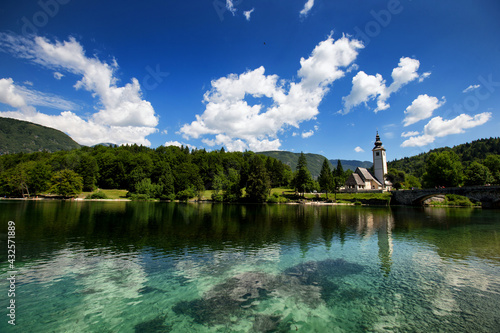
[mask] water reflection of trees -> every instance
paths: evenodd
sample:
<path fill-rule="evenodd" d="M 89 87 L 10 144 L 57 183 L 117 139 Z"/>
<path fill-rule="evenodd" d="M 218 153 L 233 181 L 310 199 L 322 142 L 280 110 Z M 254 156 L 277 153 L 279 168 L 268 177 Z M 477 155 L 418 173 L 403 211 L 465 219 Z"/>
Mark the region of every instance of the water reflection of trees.
<path fill-rule="evenodd" d="M 281 246 L 298 245 L 305 256 L 312 247 L 322 245 L 329 249 L 336 244 L 342 245 L 351 240 L 363 241 L 377 237 L 381 267 L 386 274 L 390 271 L 393 248 L 393 238 L 433 244 L 442 257 L 466 257 L 472 255 L 498 260 L 500 249 L 500 238 L 487 226 L 498 219 L 494 212 L 464 209 L 436 209 L 428 210 L 409 208 L 379 208 L 299 205 L 237 205 L 215 204 L 185 204 L 142 202 L 28 202 L 4 205 L 3 213 L 16 221 L 16 233 L 27 245 L 19 248 L 29 257 L 60 249 L 81 241 L 86 248 L 113 248 L 124 253 L 150 247 L 166 252 L 180 253 L 188 249 L 203 249 L 218 250 L 236 247 L 243 250 L 254 250 L 277 245 Z"/>

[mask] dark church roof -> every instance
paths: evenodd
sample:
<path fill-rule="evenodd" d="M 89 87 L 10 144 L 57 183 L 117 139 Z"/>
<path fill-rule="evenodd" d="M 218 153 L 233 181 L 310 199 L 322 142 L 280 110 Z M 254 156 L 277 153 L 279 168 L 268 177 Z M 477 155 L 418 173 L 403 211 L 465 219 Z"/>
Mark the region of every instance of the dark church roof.
<path fill-rule="evenodd" d="M 359 174 L 364 181 L 368 181 L 372 180 L 376 182 L 377 184 L 381 185 L 379 181 L 365 168 L 358 167 L 355 172 L 355 173 Z"/>
<path fill-rule="evenodd" d="M 346 181 L 345 185 L 353 186 L 354 185 L 362 185 L 366 184 L 364 182 L 358 174 L 354 173 L 352 173 Z"/>

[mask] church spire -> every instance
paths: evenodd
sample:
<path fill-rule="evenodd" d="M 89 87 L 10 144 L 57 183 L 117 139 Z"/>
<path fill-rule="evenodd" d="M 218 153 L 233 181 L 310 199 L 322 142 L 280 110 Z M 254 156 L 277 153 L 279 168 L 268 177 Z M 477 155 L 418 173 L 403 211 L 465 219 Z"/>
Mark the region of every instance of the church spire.
<path fill-rule="evenodd" d="M 378 133 L 378 132 L 377 130 L 375 145 L 374 149 L 381 147 L 382 147 L 382 142 L 380 141 L 380 137 Z"/>

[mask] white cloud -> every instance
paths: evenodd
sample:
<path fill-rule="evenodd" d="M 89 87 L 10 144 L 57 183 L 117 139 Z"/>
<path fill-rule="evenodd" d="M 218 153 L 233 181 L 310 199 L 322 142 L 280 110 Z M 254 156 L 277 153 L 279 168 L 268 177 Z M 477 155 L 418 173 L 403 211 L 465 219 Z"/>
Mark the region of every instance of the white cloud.
<path fill-rule="evenodd" d="M 250 21 L 251 14 L 254 12 L 255 8 L 252 8 L 252 9 L 248 11 L 244 11 L 244 15 L 247 21 Z"/>
<path fill-rule="evenodd" d="M 403 121 L 405 127 L 424 119 L 430 118 L 435 110 L 443 105 L 446 101 L 444 97 L 439 102 L 438 98 L 430 96 L 425 94 L 423 95 L 419 95 L 405 111 L 405 118 Z"/>
<path fill-rule="evenodd" d="M 186 147 L 186 146 L 191 149 L 197 149 L 197 147 L 186 143 L 182 143 L 178 141 L 169 141 L 165 142 L 164 146 L 168 147 L 169 146 L 173 146 L 182 147 L 182 146 Z"/>
<path fill-rule="evenodd" d="M 23 84 L 29 86 L 33 86 L 33 82 L 29 81 L 24 81 Z"/>
<path fill-rule="evenodd" d="M 358 146 L 353 150 L 358 153 L 364 152 L 364 151 L 361 147 Z"/>
<path fill-rule="evenodd" d="M 419 136 L 412 136 L 401 144 L 402 147 L 407 147 L 424 146 L 435 141 L 435 137 L 442 137 L 454 134 L 464 133 L 465 129 L 471 128 L 482 125 L 491 119 L 491 112 L 483 112 L 485 113 L 478 114 L 473 117 L 466 114 L 462 114 L 451 120 L 443 120 L 440 116 L 432 118 L 424 128 L 424 134 Z"/>
<path fill-rule="evenodd" d="M 234 6 L 233 1 L 231 0 L 226 0 L 226 6 L 227 10 L 229 10 L 233 15 L 234 16 L 237 10 Z"/>
<path fill-rule="evenodd" d="M 307 132 L 304 132 L 301 134 L 302 138 L 307 138 L 312 136 L 313 134 L 314 136 L 314 130 L 311 130 Z"/>
<path fill-rule="evenodd" d="M 166 135 L 168 134 L 168 130 L 166 129 L 162 131 L 161 134 Z"/>
<path fill-rule="evenodd" d="M 21 94 L 17 91 L 18 89 L 13 83 L 13 78 L 2 78 L 0 81 L 0 103 L 3 103 L 15 108 L 23 107 L 27 105 L 25 100 Z"/>
<path fill-rule="evenodd" d="M 410 131 L 408 132 L 403 132 L 401 135 L 401 137 L 408 137 L 415 136 L 419 135 L 419 132 L 417 131 Z"/>
<path fill-rule="evenodd" d="M 86 120 L 71 112 L 64 112 L 57 116 L 50 116 L 39 113 L 31 107 L 27 108 L 20 104 L 10 106 L 21 108 L 17 111 L 0 114 L 1 115 L 35 122 L 48 126 L 57 128 L 69 134 L 76 141 L 82 144 L 94 144 L 102 142 L 111 142 L 119 144 L 128 143 L 136 143 L 150 146 L 150 142 L 144 137 L 157 131 L 158 118 L 151 104 L 142 98 L 141 90 L 137 79 L 132 78 L 131 82 L 121 87 L 117 85 L 117 79 L 114 75 L 119 65 L 114 61 L 110 64 L 101 61 L 95 57 L 91 58 L 87 57 L 83 48 L 75 39 L 70 37 L 68 41 L 52 43 L 46 39 L 41 37 L 28 38 L 12 34 L 0 33 L 0 49 L 53 70 L 69 72 L 82 77 L 74 86 L 77 89 L 84 89 L 92 93 L 99 101 L 98 105 L 100 109 Z M 40 105 L 58 108 L 64 108 L 64 100 L 55 96 L 25 89 L 25 104 L 30 105 Z M 74 109 L 74 105 L 66 100 L 68 109 Z M 82 129 L 87 129 L 87 133 L 82 133 Z"/>
<path fill-rule="evenodd" d="M 398 91 L 402 87 L 412 81 L 420 77 L 427 77 L 431 73 L 425 73 L 421 76 L 417 73 L 420 63 L 418 60 L 406 57 L 402 57 L 399 62 L 398 67 L 394 68 L 391 75 L 393 80 L 392 84 L 387 87 L 383 78 L 380 74 L 373 75 L 369 75 L 362 71 L 358 72 L 352 81 L 353 85 L 351 92 L 348 96 L 343 97 L 344 107 L 339 113 L 346 114 L 350 112 L 353 108 L 362 103 L 366 105 L 368 101 L 376 99 L 377 103 L 377 108 L 373 111 L 377 112 L 391 107 L 386 102 L 390 95 Z"/>
<path fill-rule="evenodd" d="M 431 75 L 431 72 L 426 72 L 424 73 L 420 76 L 418 81 L 421 82 L 422 82 Z"/>
<path fill-rule="evenodd" d="M 63 77 L 65 76 L 61 73 L 59 72 L 54 72 L 54 74 L 53 74 L 55 79 L 59 80 Z"/>
<path fill-rule="evenodd" d="M 22 108 L 31 105 L 43 106 L 63 110 L 73 110 L 78 108 L 77 105 L 58 96 L 44 93 L 21 86 L 16 85 L 11 78 L 2 78 L 0 81 L 0 103 L 7 104 L 15 108 Z"/>
<path fill-rule="evenodd" d="M 314 5 L 314 0 L 307 0 L 307 1 L 304 6 L 304 8 L 300 11 L 300 15 L 304 16 L 308 16 L 307 15 Z"/>
<path fill-rule="evenodd" d="M 196 120 L 189 124 L 184 124 L 179 131 L 186 138 L 197 138 L 204 135 L 215 135 L 216 139 L 203 139 L 206 144 L 224 144 L 230 150 L 243 150 L 248 149 L 256 151 L 278 149 L 282 142 L 276 136 L 290 126 L 298 128 L 301 122 L 314 119 L 319 112 L 318 107 L 324 96 L 328 92 L 330 84 L 345 74 L 339 67 L 347 67 L 357 58 L 357 49 L 362 48 L 361 42 L 343 37 L 336 41 L 329 37 L 316 46 L 309 58 L 300 60 L 301 67 L 298 72 L 300 83 L 292 82 L 286 83 L 276 75 L 265 75 L 264 66 L 238 75 L 234 73 L 211 82 L 212 89 L 205 93 L 204 100 L 206 107 L 203 115 L 196 115 Z M 245 99 L 246 96 L 271 99 L 273 104 L 267 108 L 263 103 L 249 105 Z"/>
<path fill-rule="evenodd" d="M 28 121 L 60 130 L 66 133 L 77 142 L 83 145 L 92 145 L 103 142 L 108 142 L 122 144 L 132 144 L 134 143 L 147 146 L 151 144 L 145 137 L 155 132 L 155 128 L 148 127 L 118 126 L 109 126 L 98 124 L 92 121 L 87 121 L 70 111 L 66 111 L 62 112 L 58 115 L 49 115 L 38 112 L 32 106 L 19 111 L 14 111 L 0 112 L 0 117 L 5 117 Z"/>
<path fill-rule="evenodd" d="M 471 85 L 462 91 L 464 92 L 462 93 L 467 93 L 469 92 L 477 89 L 480 88 L 480 85 Z"/>

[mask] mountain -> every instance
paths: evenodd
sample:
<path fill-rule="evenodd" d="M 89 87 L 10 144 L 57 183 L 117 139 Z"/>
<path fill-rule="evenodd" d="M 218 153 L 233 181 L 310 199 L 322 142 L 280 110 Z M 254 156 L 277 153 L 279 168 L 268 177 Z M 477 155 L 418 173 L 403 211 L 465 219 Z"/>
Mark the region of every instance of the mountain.
<path fill-rule="evenodd" d="M 256 153 L 267 156 L 275 158 L 288 165 L 295 171 L 298 161 L 300 153 L 296 153 L 284 151 L 266 151 Z M 315 154 L 304 154 L 306 158 L 308 168 L 313 178 L 317 178 L 321 170 L 322 165 L 325 158 L 323 155 Z M 350 169 L 354 171 L 358 166 L 368 168 L 372 167 L 372 162 L 365 161 L 349 160 L 341 160 L 342 166 L 344 170 Z M 337 160 L 329 160 L 331 168 L 336 168 L 337 164 Z"/>
<path fill-rule="evenodd" d="M 372 167 L 373 163 L 373 162 L 368 161 L 350 160 L 340 160 L 344 171 L 348 169 L 355 171 L 357 167 L 367 168 L 368 169 Z M 336 168 L 338 161 L 339 160 L 332 160 L 334 159 L 328 161 Z"/>
<path fill-rule="evenodd" d="M 52 152 L 62 150 L 70 150 L 80 148 L 80 145 L 73 140 L 67 135 L 61 131 L 32 123 L 9 118 L 0 117 L 0 155 L 18 153 L 28 153 L 46 150 Z"/>

